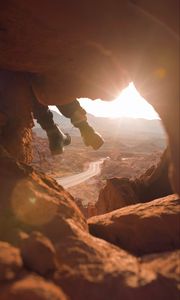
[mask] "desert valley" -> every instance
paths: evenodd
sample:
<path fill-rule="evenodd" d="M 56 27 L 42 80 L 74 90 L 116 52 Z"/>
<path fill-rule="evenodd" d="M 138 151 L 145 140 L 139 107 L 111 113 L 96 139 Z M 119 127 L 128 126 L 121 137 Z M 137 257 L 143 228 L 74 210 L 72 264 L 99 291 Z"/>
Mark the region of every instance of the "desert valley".
<path fill-rule="evenodd" d="M 96 214 L 93 208 L 98 200 L 99 194 L 105 185 L 107 180 L 115 177 L 133 179 L 138 178 L 150 168 L 157 165 L 166 147 L 166 136 L 160 120 L 152 120 L 124 118 L 114 119 L 98 117 L 89 114 L 88 119 L 90 123 L 103 137 L 105 141 L 104 145 L 97 151 L 85 146 L 83 143 L 78 130 L 72 127 L 68 119 L 54 111 L 53 113 L 55 122 L 62 129 L 70 134 L 72 139 L 72 144 L 66 147 L 63 155 L 52 156 L 48 146 L 48 140 L 46 134 L 35 121 L 33 132 L 33 141 L 34 159 L 32 164 L 36 169 L 44 172 L 55 179 L 74 175 L 82 172 L 87 169 L 90 163 L 102 159 L 105 159 L 101 166 L 101 173 L 77 185 L 73 185 L 67 189 L 73 196 L 82 210 L 84 210 L 87 217 Z M 87 213 L 87 206 L 91 212 Z"/>

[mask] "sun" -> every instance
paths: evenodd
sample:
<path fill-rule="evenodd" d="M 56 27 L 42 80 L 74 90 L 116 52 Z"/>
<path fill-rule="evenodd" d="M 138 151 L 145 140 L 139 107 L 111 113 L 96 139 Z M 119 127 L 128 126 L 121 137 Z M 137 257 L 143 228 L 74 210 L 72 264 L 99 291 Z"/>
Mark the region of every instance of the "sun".
<path fill-rule="evenodd" d="M 159 116 L 151 105 L 143 98 L 141 96 L 136 89 L 133 83 L 130 83 L 128 87 L 123 90 L 120 94 L 118 98 L 113 101 L 107 102 L 103 101 L 99 99 L 93 101 L 87 98 L 79 99 L 81 105 L 87 112 L 100 117 L 118 118 L 121 117 L 137 118 L 152 119 L 159 119 Z"/>
<path fill-rule="evenodd" d="M 89 113 L 99 117 L 118 118 L 122 117 L 133 118 L 142 118 L 151 120 L 154 119 L 160 119 L 159 116 L 154 109 L 138 92 L 135 87 L 133 83 L 130 83 L 128 87 L 124 89 L 116 99 L 112 101 L 106 102 L 108 101 L 103 101 L 99 99 L 92 101 L 91 99 L 85 98 L 78 99 L 82 107 Z M 57 111 L 57 107 L 51 106 L 49 107 Z"/>

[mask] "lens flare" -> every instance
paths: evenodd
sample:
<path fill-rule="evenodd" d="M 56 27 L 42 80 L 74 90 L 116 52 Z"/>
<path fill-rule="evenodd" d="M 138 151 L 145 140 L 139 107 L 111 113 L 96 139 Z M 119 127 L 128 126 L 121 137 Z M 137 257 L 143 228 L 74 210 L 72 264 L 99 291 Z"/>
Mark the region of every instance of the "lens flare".
<path fill-rule="evenodd" d="M 49 222 L 53 219 L 56 214 L 57 210 L 57 204 L 52 201 L 52 197 L 47 194 L 43 187 L 35 183 L 30 179 L 25 179 L 17 183 L 14 189 L 12 194 L 11 201 L 12 208 L 14 213 L 19 220 L 26 224 L 31 225 L 42 225 Z"/>

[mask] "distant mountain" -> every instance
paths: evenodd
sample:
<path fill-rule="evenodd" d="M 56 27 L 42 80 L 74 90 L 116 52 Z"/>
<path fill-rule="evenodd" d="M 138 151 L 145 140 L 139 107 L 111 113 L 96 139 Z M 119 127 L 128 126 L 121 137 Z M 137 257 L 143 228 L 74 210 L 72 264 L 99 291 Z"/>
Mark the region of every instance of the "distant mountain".
<path fill-rule="evenodd" d="M 96 117 L 90 114 L 87 114 L 88 120 L 92 127 L 105 137 L 111 136 L 112 137 L 129 137 L 138 138 L 142 137 L 144 138 L 153 137 L 165 139 L 165 135 L 163 127 L 160 120 L 135 119 L 129 118 L 122 118 L 112 119 L 108 118 Z M 66 118 L 53 110 L 53 115 L 55 123 L 59 125 L 59 126 L 64 132 L 68 132 L 74 136 L 79 136 L 79 131 L 73 127 L 69 119 Z M 35 123 L 34 132 L 41 137 L 46 137 L 45 131 L 41 129 L 40 125 L 36 121 Z"/>
<path fill-rule="evenodd" d="M 115 119 L 105 118 L 98 118 L 89 114 L 88 117 L 89 122 L 98 130 L 102 133 L 104 133 L 108 135 L 119 135 L 121 136 L 128 135 L 146 134 L 150 135 L 161 136 L 165 136 L 164 129 L 160 120 L 150 120 L 138 118 L 139 119 L 127 118 L 119 118 Z"/>
<path fill-rule="evenodd" d="M 79 135 L 79 131 L 75 128 L 73 126 L 68 118 L 66 118 L 58 113 L 54 111 L 52 111 L 53 115 L 54 122 L 64 131 L 62 132 L 67 132 L 71 134 L 72 135 Z M 40 126 L 36 121 L 37 120 L 34 120 L 35 128 L 34 126 L 33 130 L 36 134 L 38 136 L 43 138 L 47 137 L 46 133 Z"/>

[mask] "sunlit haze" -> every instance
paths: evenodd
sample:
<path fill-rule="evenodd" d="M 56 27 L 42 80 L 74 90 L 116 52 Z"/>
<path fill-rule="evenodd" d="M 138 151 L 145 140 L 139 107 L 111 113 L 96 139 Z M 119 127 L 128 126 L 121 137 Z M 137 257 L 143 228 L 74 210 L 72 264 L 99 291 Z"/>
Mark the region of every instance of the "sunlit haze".
<path fill-rule="evenodd" d="M 103 117 L 115 118 L 124 117 L 136 118 L 153 119 L 159 119 L 159 117 L 152 106 L 143 98 L 141 96 L 131 82 L 128 87 L 123 90 L 120 94 L 118 98 L 113 101 L 107 102 L 98 99 L 98 100 L 93 101 L 89 99 L 85 98 L 79 99 L 81 105 L 87 112 L 96 116 Z M 50 108 L 57 111 L 57 110 L 54 106 L 50 106 Z"/>

